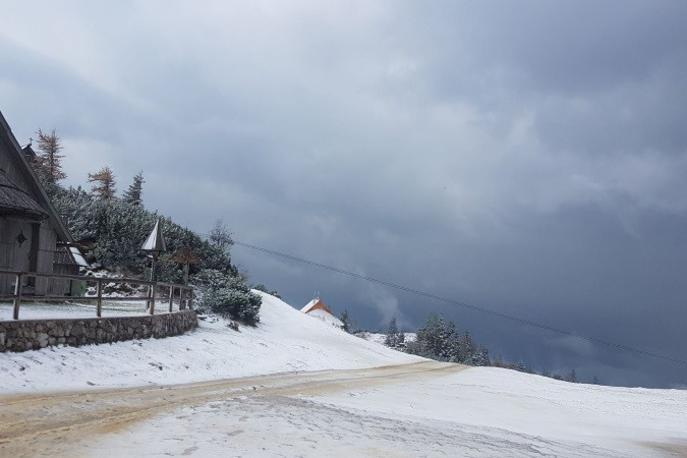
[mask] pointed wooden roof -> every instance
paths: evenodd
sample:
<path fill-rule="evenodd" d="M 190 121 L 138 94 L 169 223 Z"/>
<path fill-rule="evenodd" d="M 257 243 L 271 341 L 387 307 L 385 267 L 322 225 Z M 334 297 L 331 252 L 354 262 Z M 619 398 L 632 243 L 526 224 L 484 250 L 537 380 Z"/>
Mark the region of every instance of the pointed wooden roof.
<path fill-rule="evenodd" d="M 0 215 L 17 215 L 37 220 L 48 219 L 48 212 L 42 207 L 38 203 L 31 195 L 13 183 L 4 173 L 0 173 Z"/>
<path fill-rule="evenodd" d="M 332 311 L 329 308 L 318 296 L 312 300 L 301 309 L 301 312 L 305 313 L 309 313 L 315 310 L 323 310 L 333 315 Z"/>
<path fill-rule="evenodd" d="M 158 219 L 153 229 L 144 243 L 141 249 L 144 251 L 156 252 L 158 253 L 166 251 L 166 245 L 164 237 L 161 228 L 160 219 Z"/>
<path fill-rule="evenodd" d="M 12 202 L 29 215 L 33 214 L 37 217 L 48 218 L 52 226 L 58 235 L 58 239 L 63 242 L 73 242 L 72 238 L 53 206 L 33 170 L 27 161 L 25 154 L 16 139 L 2 113 L 0 111 L 0 141 L 6 148 L 19 172 L 28 183 L 29 191 L 20 191 L 23 197 L 16 193 L 17 187 L 8 179 L 3 181 L 3 187 L 6 193 L 5 198 L 7 202 Z M 2 204 L 6 209 L 11 210 L 11 206 Z"/>

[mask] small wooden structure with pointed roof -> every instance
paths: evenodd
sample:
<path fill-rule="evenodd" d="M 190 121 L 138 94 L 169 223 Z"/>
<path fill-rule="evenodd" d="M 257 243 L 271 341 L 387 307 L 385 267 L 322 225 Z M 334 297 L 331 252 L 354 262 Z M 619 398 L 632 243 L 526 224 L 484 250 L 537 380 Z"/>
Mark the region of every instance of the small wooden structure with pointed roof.
<path fill-rule="evenodd" d="M 35 153 L 29 144 L 22 149 L 16 139 L 2 113 L 0 113 L 0 270 L 42 273 L 78 273 L 78 269 L 72 253 L 68 248 L 72 240 L 30 164 L 35 157 Z M 23 277 L 22 284 L 24 293 L 39 295 L 54 294 L 70 294 L 72 281 L 41 278 Z M 0 279 L 0 295 L 12 293 L 15 287 L 13 276 L 3 275 Z"/>
<path fill-rule="evenodd" d="M 319 319 L 327 323 L 340 328 L 344 326 L 340 319 L 336 317 L 330 308 L 323 302 L 319 296 L 318 296 L 313 299 L 300 310 L 302 312 L 311 316 Z"/>
<path fill-rule="evenodd" d="M 142 246 L 141 249 L 152 254 L 159 254 L 166 251 L 166 245 L 164 237 L 162 231 L 160 223 L 160 219 L 158 219 L 153 229 Z"/>
<path fill-rule="evenodd" d="M 152 259 L 151 266 L 150 280 L 155 282 L 155 264 L 158 257 L 161 253 L 166 251 L 166 245 L 161 226 L 160 219 L 158 219 L 153 229 L 143 244 L 141 248 L 142 251 L 147 252 Z"/>

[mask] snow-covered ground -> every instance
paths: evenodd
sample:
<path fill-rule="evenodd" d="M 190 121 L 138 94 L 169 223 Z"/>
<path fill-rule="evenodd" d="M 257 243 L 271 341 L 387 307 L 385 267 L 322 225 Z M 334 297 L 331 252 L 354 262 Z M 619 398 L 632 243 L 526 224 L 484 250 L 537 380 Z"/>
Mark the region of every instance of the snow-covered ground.
<path fill-rule="evenodd" d="M 402 422 L 420 423 L 430 427 L 433 423 L 457 431 L 471 431 L 494 437 L 493 445 L 505 440 L 514 441 L 513 454 L 548 454 L 570 456 L 608 455 L 634 456 L 660 454 L 670 448 L 684 457 L 687 449 L 687 391 L 608 387 L 595 385 L 574 384 L 500 368 L 471 368 L 461 372 L 430 379 L 348 392 L 329 393 L 319 396 L 307 396 L 306 399 L 355 414 L 379 417 Z M 472 448 L 483 442 L 483 438 L 474 437 L 463 442 L 462 447 Z M 514 446 L 523 442 L 530 445 L 526 448 Z"/>
<path fill-rule="evenodd" d="M 314 310 L 307 313 L 306 316 L 313 318 L 318 319 L 332 326 L 338 327 L 340 328 L 344 326 L 340 319 L 324 310 Z"/>
<path fill-rule="evenodd" d="M 363 331 L 356 334 L 359 337 L 369 341 L 375 342 L 380 344 L 384 344 L 386 339 L 386 335 L 385 333 Z M 415 341 L 416 337 L 416 333 L 412 332 L 404 333 L 405 338 L 405 342 L 411 342 Z"/>
<path fill-rule="evenodd" d="M 342 374 L 343 386 L 322 383 L 322 379 L 298 387 L 290 392 L 271 392 L 269 380 L 256 394 L 241 392 L 198 405 L 184 406 L 113 434 L 87 441 L 88 456 L 101 456 L 116 449 L 116 456 L 139 454 L 150 456 L 188 455 L 207 456 L 539 456 L 591 457 L 683 456 L 687 450 L 687 423 L 684 408 L 687 404 L 687 391 L 629 389 L 573 384 L 497 368 L 470 368 L 460 371 L 438 369 L 389 377 L 384 383 L 374 376 L 358 379 L 348 373 Z"/>
<path fill-rule="evenodd" d="M 20 318 L 25 320 L 34 319 L 80 318 L 94 318 L 96 315 L 96 306 L 93 304 L 58 304 L 28 303 L 21 303 L 20 312 Z M 103 317 L 114 316 L 134 316 L 146 314 L 146 305 L 144 301 L 115 301 L 117 302 L 104 303 L 102 313 Z M 0 303 L 0 321 L 5 320 L 12 320 L 13 316 L 13 305 L 8 303 Z M 166 310 L 167 304 L 155 307 L 161 309 L 160 312 Z"/>
<path fill-rule="evenodd" d="M 184 336 L 75 348 L 57 348 L 14 354 L 0 354 L 0 408 L 0 428 L 13 428 L 15 440 L 0 442 L 0 455 L 13 450 L 62 455 L 119 456 L 498 456 L 687 456 L 687 391 L 608 387 L 569 383 L 499 368 L 472 368 L 423 360 L 348 334 L 320 320 L 309 317 L 276 298 L 263 294 L 262 323 L 256 328 L 241 327 L 240 333 L 230 329 L 223 320 L 202 320 L 199 329 Z M 249 379 L 174 387 L 93 392 L 92 388 L 155 385 L 221 379 L 275 373 Z M 67 389 L 88 391 L 43 397 L 42 392 Z M 39 395 L 2 400 L 2 394 L 19 393 Z"/>
<path fill-rule="evenodd" d="M 42 391 L 84 389 L 94 387 L 115 387 L 192 382 L 291 371 L 358 368 L 418 361 L 417 357 L 403 354 L 346 333 L 318 319 L 309 317 L 275 297 L 256 291 L 263 296 L 260 324 L 255 328 L 244 326 L 237 332 L 230 329 L 224 320 L 211 318 L 201 322 L 198 329 L 184 335 L 162 339 L 151 339 L 78 347 L 56 347 L 20 353 L 0 353 L 0 394 Z M 93 316 L 95 312 L 88 307 L 74 306 L 71 311 L 22 307 L 22 317 Z M 121 314 L 132 314 L 124 310 Z"/>

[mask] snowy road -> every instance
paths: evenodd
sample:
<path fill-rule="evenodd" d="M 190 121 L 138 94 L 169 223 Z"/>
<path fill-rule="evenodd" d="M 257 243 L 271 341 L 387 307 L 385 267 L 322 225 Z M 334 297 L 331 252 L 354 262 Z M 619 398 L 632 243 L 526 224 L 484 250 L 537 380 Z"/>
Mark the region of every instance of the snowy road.
<path fill-rule="evenodd" d="M 284 397 L 318 395 L 422 379 L 463 370 L 464 366 L 431 362 L 417 363 L 364 369 L 278 374 L 181 385 L 47 394 L 0 397 L 0 456 L 77 456 L 102 455 L 97 445 L 100 440 L 102 449 L 109 451 L 106 456 L 126 456 L 162 453 L 162 445 L 166 439 L 159 436 L 141 437 L 139 444 L 116 436 L 129 433 L 128 427 L 140 421 L 142 426 L 135 426 L 135 430 L 146 426 L 146 421 L 163 418 L 177 418 L 176 412 L 186 410 L 198 414 L 188 426 L 200 424 L 208 420 L 202 409 L 214 410 L 217 402 L 230 407 L 228 415 L 236 418 L 235 410 L 243 410 L 248 406 L 255 406 L 258 411 L 268 405 L 284 405 Z M 144 445 L 152 448 L 148 452 L 141 449 Z M 105 445 L 111 439 L 118 445 Z"/>
<path fill-rule="evenodd" d="M 666 399 L 666 393 L 650 390 L 632 390 L 601 387 L 592 392 L 586 387 L 502 371 L 428 361 L 366 369 L 336 370 L 277 374 L 189 384 L 0 397 L 0 456 L 246 456 L 573 456 L 682 456 L 687 452 L 681 407 L 687 397 L 682 392 L 674 392 L 674 399 Z M 615 416 L 622 411 L 624 420 Z"/>

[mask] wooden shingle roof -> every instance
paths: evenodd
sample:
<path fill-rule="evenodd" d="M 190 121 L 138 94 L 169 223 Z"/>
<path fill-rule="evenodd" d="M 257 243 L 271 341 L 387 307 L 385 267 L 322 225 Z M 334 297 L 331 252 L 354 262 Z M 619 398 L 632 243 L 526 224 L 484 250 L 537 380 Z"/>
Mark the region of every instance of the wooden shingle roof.
<path fill-rule="evenodd" d="M 36 219 L 45 219 L 49 216 L 47 211 L 39 205 L 37 201 L 27 193 L 12 183 L 4 173 L 0 172 L 0 215 L 20 215 Z"/>
<path fill-rule="evenodd" d="M 22 149 L 16 139 L 2 113 L 0 111 L 0 143 L 4 144 L 17 167 L 19 171 L 25 178 L 28 183 L 30 195 L 24 192 L 23 195 L 30 197 L 33 202 L 30 202 L 15 193 L 16 187 L 9 182 L 10 187 L 4 186 L 3 188 L 7 190 L 4 198 L 8 201 L 14 198 L 20 198 L 19 207 L 25 207 L 30 211 L 37 211 L 38 209 L 34 207 L 34 203 L 41 209 L 41 213 L 45 215 L 58 235 L 58 241 L 69 243 L 73 241 L 71 236 L 65 227 L 50 201 L 46 193 L 28 162 Z"/>

